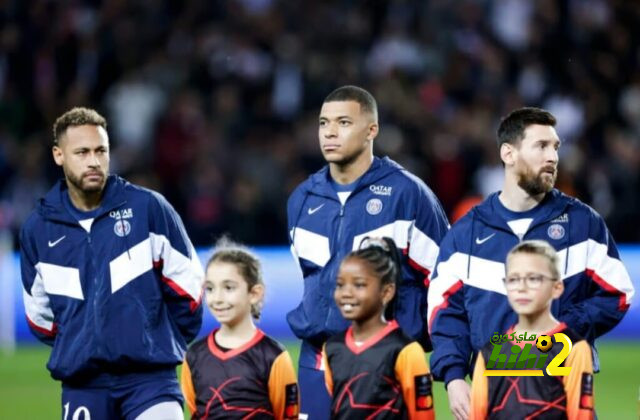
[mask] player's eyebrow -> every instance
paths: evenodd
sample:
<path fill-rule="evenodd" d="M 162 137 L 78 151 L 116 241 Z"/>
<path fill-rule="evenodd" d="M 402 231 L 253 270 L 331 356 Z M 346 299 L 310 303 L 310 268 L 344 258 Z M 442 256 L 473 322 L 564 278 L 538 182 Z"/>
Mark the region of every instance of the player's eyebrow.
<path fill-rule="evenodd" d="M 558 139 L 550 139 L 542 138 L 536 140 L 536 143 L 548 143 L 557 144 L 559 147 L 562 143 L 562 141 Z"/>
<path fill-rule="evenodd" d="M 237 285 L 239 282 L 237 280 L 231 279 L 223 279 L 222 282 L 223 285 Z"/>
<path fill-rule="evenodd" d="M 364 275 L 355 275 L 350 277 L 352 278 L 350 279 L 357 280 L 367 280 L 368 278 L 368 276 Z M 344 277 L 340 277 L 339 275 L 338 279 L 344 280 Z"/>
<path fill-rule="evenodd" d="M 320 121 L 339 120 L 346 119 L 350 120 L 354 119 L 350 116 L 346 115 L 340 115 L 331 118 L 324 116 L 320 116 L 319 119 Z"/>
<path fill-rule="evenodd" d="M 92 150 L 91 147 L 81 146 L 73 149 L 72 148 L 72 152 L 78 152 L 82 151 L 84 152 Z M 108 150 L 108 147 L 103 145 L 102 145 L 95 147 L 93 150 Z"/>

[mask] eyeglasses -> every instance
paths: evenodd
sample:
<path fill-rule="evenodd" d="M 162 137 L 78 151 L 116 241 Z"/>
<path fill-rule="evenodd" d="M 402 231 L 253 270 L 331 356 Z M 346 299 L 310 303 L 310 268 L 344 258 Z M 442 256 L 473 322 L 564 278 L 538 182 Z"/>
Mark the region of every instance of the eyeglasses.
<path fill-rule="evenodd" d="M 517 290 L 520 286 L 521 282 L 524 282 L 525 286 L 529 289 L 535 290 L 540 288 L 542 284 L 543 280 L 548 279 L 552 281 L 556 281 L 556 278 L 540 274 L 531 274 L 524 276 L 510 276 L 503 279 L 505 286 L 506 290 Z"/>

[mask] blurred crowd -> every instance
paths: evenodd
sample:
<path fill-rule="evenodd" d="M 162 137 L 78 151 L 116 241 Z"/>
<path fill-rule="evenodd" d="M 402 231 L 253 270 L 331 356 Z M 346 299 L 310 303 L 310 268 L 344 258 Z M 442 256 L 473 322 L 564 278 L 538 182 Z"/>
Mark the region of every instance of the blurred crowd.
<path fill-rule="evenodd" d="M 15 234 L 35 203 L 62 174 L 50 157 L 52 121 L 65 110 L 78 105 L 94 107 L 108 118 L 113 172 L 163 193 L 181 214 L 194 243 L 207 246 L 223 231 L 249 244 L 281 244 L 286 242 L 286 197 L 296 185 L 323 165 L 317 141 L 317 117 L 323 98 L 336 87 L 353 83 L 372 91 L 379 104 L 381 132 L 376 142 L 376 154 L 393 158 L 428 182 L 451 217 L 462 206 L 501 188 L 502 172 L 494 136 L 499 119 L 515 107 L 530 105 L 548 109 L 559 119 L 558 131 L 563 141 L 558 187 L 588 203 L 604 216 L 618 243 L 640 241 L 640 2 L 620 0 L 375 0 L 304 0 L 84 1 L 0 0 L 0 227 L 9 227 Z"/>

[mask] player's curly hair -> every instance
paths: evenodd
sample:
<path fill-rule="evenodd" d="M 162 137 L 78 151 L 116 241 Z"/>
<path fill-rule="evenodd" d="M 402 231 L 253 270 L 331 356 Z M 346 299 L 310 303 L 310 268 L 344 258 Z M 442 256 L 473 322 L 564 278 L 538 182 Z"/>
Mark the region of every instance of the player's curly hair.
<path fill-rule="evenodd" d="M 393 319 L 397 304 L 396 302 L 397 290 L 402 278 L 400 253 L 393 239 L 386 237 L 377 238 L 365 237 L 361 242 L 359 248 L 349 253 L 344 260 L 351 258 L 357 258 L 365 262 L 372 269 L 379 279 L 382 286 L 389 284 L 394 284 L 396 288 L 396 293 L 385 309 L 385 319 Z"/>
<path fill-rule="evenodd" d="M 107 123 L 105 118 L 93 109 L 82 107 L 75 107 L 58 117 L 53 126 L 53 142 L 55 146 L 59 146 L 59 141 L 69 127 L 88 125 L 100 126 L 106 130 L 107 128 Z"/>
<path fill-rule="evenodd" d="M 249 292 L 255 285 L 260 285 L 264 286 L 261 264 L 257 256 L 245 246 L 232 240 L 228 236 L 223 236 L 216 241 L 214 253 L 207 263 L 207 269 L 212 264 L 216 262 L 228 263 L 236 266 L 240 274 L 247 283 Z M 254 319 L 259 320 L 260 318 L 263 302 L 259 302 L 251 306 L 251 314 Z"/>

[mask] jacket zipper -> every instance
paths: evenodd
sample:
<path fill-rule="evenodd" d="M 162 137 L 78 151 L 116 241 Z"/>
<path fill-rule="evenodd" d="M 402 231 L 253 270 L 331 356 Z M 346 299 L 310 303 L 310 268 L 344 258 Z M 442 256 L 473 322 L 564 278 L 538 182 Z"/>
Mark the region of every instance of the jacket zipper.
<path fill-rule="evenodd" d="M 326 326 L 332 318 L 332 314 L 334 311 L 334 306 L 331 304 L 333 300 L 334 288 L 334 282 L 332 281 L 337 275 L 337 270 L 339 269 L 340 261 L 337 261 L 337 265 L 334 264 L 334 268 L 331 270 L 330 277 L 328 280 L 328 285 L 332 287 L 327 288 L 329 292 L 328 301 L 328 310 L 326 322 L 327 322 Z M 341 259 L 340 250 L 339 246 L 341 243 L 344 228 L 343 230 L 344 213 L 345 205 L 341 203 L 339 214 L 339 218 L 336 238 L 336 249 L 339 251 L 336 255 L 336 259 Z"/>
<path fill-rule="evenodd" d="M 98 309 L 99 284 L 98 286 L 97 272 L 95 263 L 94 258 L 94 251 L 91 236 L 90 230 L 87 234 L 87 244 L 90 255 L 89 256 L 91 271 L 89 274 L 93 285 L 93 302 L 92 302 L 94 317 L 93 321 L 94 325 L 94 331 L 101 331 L 99 323 Z M 101 346 L 99 334 L 93 334 L 96 341 L 98 351 L 100 351 Z"/>

